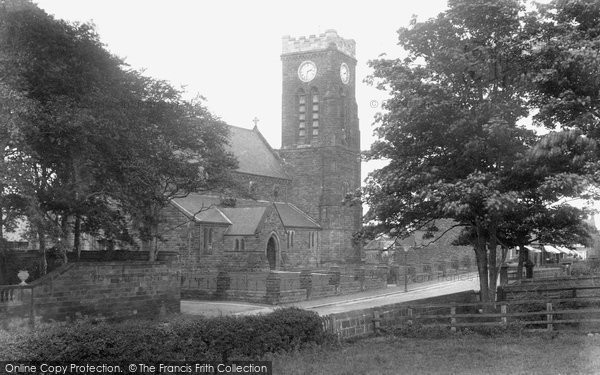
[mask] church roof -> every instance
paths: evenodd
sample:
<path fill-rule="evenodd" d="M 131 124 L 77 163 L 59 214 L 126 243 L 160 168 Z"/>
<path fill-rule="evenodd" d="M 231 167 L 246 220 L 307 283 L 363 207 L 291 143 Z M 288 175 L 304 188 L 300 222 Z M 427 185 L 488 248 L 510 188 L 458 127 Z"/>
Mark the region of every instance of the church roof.
<path fill-rule="evenodd" d="M 227 235 L 252 235 L 257 234 L 268 207 L 251 207 L 221 208 L 223 212 L 231 222 L 232 224 L 225 233 Z"/>
<path fill-rule="evenodd" d="M 295 206 L 289 203 L 279 203 L 274 203 L 274 204 L 281 219 L 284 227 L 312 229 L 321 229 L 320 225 L 309 216 L 303 212 Z"/>
<path fill-rule="evenodd" d="M 386 250 L 390 248 L 394 245 L 396 241 L 396 237 L 391 237 L 387 235 L 382 234 L 369 242 L 364 248 L 366 250 Z"/>
<path fill-rule="evenodd" d="M 235 207 L 221 206 L 221 198 L 217 196 L 205 195 L 197 193 L 191 193 L 185 197 L 172 199 L 172 203 L 188 217 L 193 217 L 196 222 L 229 226 L 226 235 L 253 235 L 259 231 L 266 213 L 271 207 L 275 209 L 285 228 L 313 229 L 320 230 L 320 226 L 315 220 L 291 203 L 262 201 L 246 199 L 237 199 Z"/>
<path fill-rule="evenodd" d="M 179 198 L 173 198 L 172 203 L 188 217 L 194 217 L 195 221 L 216 224 L 231 225 L 230 221 L 217 206 L 221 202 L 218 197 L 205 196 L 195 193 L 191 193 L 185 197 Z"/>
<path fill-rule="evenodd" d="M 238 161 L 238 172 L 255 175 L 273 177 L 283 179 L 291 179 L 286 174 L 282 163 L 257 128 L 251 129 L 229 126 L 230 134 L 230 151 L 234 154 Z"/>

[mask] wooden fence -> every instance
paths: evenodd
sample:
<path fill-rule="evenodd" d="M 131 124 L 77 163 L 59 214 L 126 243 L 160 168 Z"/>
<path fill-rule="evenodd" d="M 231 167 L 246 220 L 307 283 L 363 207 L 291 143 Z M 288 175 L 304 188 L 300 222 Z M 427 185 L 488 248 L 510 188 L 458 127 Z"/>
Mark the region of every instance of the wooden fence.
<path fill-rule="evenodd" d="M 565 329 L 598 329 L 600 325 L 600 298 L 576 297 L 577 298 L 546 299 L 519 301 L 505 301 L 493 303 L 456 303 L 384 306 L 350 316 L 331 315 L 323 317 L 323 326 L 326 331 L 336 334 L 341 338 L 350 338 L 380 332 L 388 328 L 407 327 L 430 327 L 447 328 L 452 331 L 463 329 L 491 328 L 506 329 L 513 327 L 530 331 Z"/>
<path fill-rule="evenodd" d="M 408 324 L 418 323 L 424 326 L 440 326 L 449 327 L 453 332 L 458 328 L 481 327 L 498 327 L 519 326 L 528 330 L 538 330 L 543 329 L 551 331 L 559 325 L 578 327 L 582 324 L 591 323 L 600 323 L 600 298 L 577 298 L 548 299 L 517 301 L 505 301 L 494 303 L 483 303 L 419 306 L 415 309 L 409 306 L 406 320 Z"/>

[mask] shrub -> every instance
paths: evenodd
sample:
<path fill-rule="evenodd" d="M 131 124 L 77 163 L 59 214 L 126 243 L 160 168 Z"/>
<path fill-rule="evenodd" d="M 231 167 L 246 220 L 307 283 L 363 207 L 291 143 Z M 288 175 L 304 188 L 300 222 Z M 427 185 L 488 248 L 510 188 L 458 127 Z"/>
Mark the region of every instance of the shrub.
<path fill-rule="evenodd" d="M 0 345 L 14 349 L 0 354 L 0 360 L 69 361 L 110 361 L 114 362 L 136 360 L 149 362 L 195 360 L 214 361 L 236 359 L 257 359 L 271 352 L 290 351 L 306 346 L 323 344 L 330 336 L 323 331 L 320 317 L 315 313 L 293 308 L 285 308 L 267 315 L 239 317 L 227 316 L 213 318 L 174 316 L 165 322 L 134 320 L 117 323 L 87 319 L 71 323 L 56 323 L 37 328 L 31 334 L 24 328 L 0 331 Z"/>
<path fill-rule="evenodd" d="M 584 261 L 575 262 L 572 267 L 571 274 L 573 276 L 596 276 L 600 275 L 600 259 L 596 258 L 591 258 Z"/>

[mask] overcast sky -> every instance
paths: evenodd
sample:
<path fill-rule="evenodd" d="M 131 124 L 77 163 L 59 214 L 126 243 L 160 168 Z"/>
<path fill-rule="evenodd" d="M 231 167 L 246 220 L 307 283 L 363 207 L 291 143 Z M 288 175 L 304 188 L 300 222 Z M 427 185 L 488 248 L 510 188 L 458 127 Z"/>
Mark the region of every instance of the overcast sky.
<path fill-rule="evenodd" d="M 406 26 L 414 13 L 420 20 L 433 17 L 446 8 L 446 0 L 394 1 L 364 1 L 360 2 L 312 0 L 292 1 L 215 1 L 185 0 L 156 1 L 152 0 L 36 0 L 38 6 L 59 19 L 80 22 L 93 22 L 102 41 L 111 52 L 124 59 L 133 68 L 144 69 L 148 76 L 169 81 L 176 87 L 185 86 L 186 97 L 205 96 L 208 109 L 229 124 L 249 128 L 253 126 L 252 118 L 258 117 L 258 126 L 273 148 L 279 148 L 281 143 L 281 39 L 285 34 L 295 37 L 321 33 L 334 28 L 342 38 L 355 39 L 357 46 L 357 97 L 363 150 L 368 148 L 373 139 L 372 130 L 373 117 L 385 95 L 361 81 L 371 72 L 366 63 L 384 53 L 393 58 L 400 54 L 396 32 L 399 27 Z M 363 166 L 363 179 L 373 166 Z"/>

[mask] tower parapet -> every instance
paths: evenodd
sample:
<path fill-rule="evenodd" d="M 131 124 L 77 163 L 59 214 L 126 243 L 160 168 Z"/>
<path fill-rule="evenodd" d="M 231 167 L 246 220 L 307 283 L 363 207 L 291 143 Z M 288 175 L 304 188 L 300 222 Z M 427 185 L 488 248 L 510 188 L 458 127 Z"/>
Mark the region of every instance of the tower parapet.
<path fill-rule="evenodd" d="M 333 43 L 339 51 L 354 59 L 355 55 L 356 44 L 353 39 L 345 39 L 339 36 L 335 30 L 330 29 L 318 35 L 311 35 L 307 37 L 303 36 L 301 37 L 293 38 L 288 35 L 282 37 L 282 54 L 300 53 L 310 51 L 327 49 Z"/>

